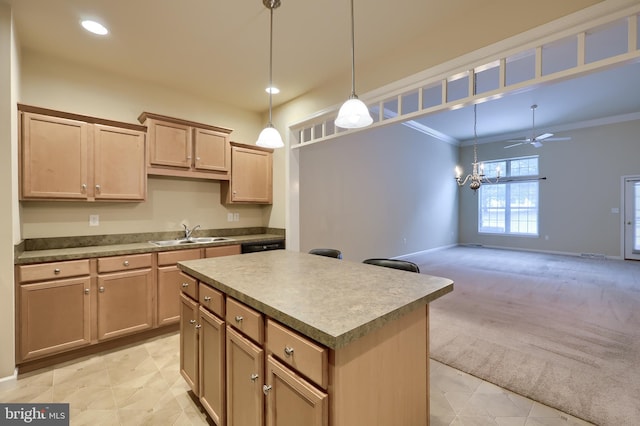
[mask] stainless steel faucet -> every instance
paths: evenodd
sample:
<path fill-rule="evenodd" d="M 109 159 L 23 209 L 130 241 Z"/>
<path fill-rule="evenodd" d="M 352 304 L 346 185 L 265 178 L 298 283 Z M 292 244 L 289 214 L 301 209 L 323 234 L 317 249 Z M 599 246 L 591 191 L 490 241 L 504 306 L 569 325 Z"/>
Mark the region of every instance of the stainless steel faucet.
<path fill-rule="evenodd" d="M 199 228 L 200 228 L 200 225 L 196 225 L 191 229 L 190 230 L 186 224 L 182 224 L 184 228 L 184 232 L 185 234 L 184 238 L 189 241 L 192 237 L 192 233 Z"/>

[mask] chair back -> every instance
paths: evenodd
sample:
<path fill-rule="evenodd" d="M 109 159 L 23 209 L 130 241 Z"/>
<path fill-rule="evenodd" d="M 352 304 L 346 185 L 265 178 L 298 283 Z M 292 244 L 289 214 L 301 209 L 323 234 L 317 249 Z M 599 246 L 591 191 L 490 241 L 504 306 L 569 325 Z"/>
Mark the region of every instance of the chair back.
<path fill-rule="evenodd" d="M 309 254 L 319 255 L 322 256 L 335 258 L 340 259 L 342 259 L 342 254 L 340 250 L 328 248 L 318 248 L 314 249 L 310 249 Z"/>
<path fill-rule="evenodd" d="M 385 267 L 408 271 L 411 272 L 420 273 L 418 265 L 413 262 L 395 259 L 379 258 L 371 258 L 363 261 L 363 263 L 375 265 Z"/>

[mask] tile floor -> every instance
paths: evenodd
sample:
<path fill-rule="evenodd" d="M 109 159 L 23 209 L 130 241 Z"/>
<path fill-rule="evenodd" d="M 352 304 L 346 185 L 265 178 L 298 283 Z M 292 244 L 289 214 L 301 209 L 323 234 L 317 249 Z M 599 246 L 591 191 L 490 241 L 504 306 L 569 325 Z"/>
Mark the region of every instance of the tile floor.
<path fill-rule="evenodd" d="M 136 345 L 83 358 L 23 375 L 17 380 L 0 382 L 0 402 L 31 402 L 35 403 L 58 402 L 70 402 L 71 425 L 207 425 L 207 418 L 189 396 L 186 384 L 179 374 L 179 334 L 154 338 Z M 456 426 L 470 425 L 479 426 L 491 425 L 506 426 L 584 426 L 588 423 L 510 392 L 437 362 L 431 360 L 431 426 L 451 425 Z"/>

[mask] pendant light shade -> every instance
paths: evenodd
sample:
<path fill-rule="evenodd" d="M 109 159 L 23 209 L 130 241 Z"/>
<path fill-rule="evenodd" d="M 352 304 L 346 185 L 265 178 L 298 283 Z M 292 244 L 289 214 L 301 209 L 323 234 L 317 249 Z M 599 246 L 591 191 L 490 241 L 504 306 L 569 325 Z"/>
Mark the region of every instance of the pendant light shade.
<path fill-rule="evenodd" d="M 282 138 L 279 132 L 275 128 L 272 123 L 272 90 L 269 90 L 269 122 L 259 135 L 256 145 L 268 148 L 279 148 L 284 146 Z M 269 64 L 269 88 L 273 87 L 272 80 L 273 35 L 273 10 L 280 6 L 280 0 L 263 0 L 263 5 L 270 10 L 270 41 Z"/>
<path fill-rule="evenodd" d="M 336 126 L 349 129 L 366 127 L 374 122 L 365 103 L 358 99 L 355 90 L 355 47 L 354 24 L 354 1 L 351 0 L 351 43 L 352 77 L 352 89 L 350 98 L 343 104 L 339 111 L 338 116 L 335 121 Z"/>

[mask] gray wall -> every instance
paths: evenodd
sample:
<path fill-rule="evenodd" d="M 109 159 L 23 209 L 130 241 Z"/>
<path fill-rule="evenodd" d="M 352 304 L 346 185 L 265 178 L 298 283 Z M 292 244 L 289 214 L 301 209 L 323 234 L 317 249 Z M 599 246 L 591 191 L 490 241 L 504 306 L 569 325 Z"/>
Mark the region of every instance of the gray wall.
<path fill-rule="evenodd" d="M 486 235 L 480 235 L 477 231 L 477 196 L 468 188 L 461 189 L 459 222 L 460 243 L 472 243 L 493 246 L 576 254 L 593 253 L 616 257 L 622 257 L 621 248 L 622 235 L 621 226 L 621 213 L 612 213 L 612 208 L 621 208 L 622 193 L 621 177 L 625 175 L 640 175 L 640 121 L 631 121 L 559 133 L 555 136 L 570 136 L 573 140 L 550 142 L 537 149 L 529 145 L 504 150 L 505 143 L 481 144 L 478 148 L 478 159 L 482 161 L 538 154 L 541 174 L 549 179 L 540 182 L 539 219 L 539 238 Z M 461 148 L 461 165 L 468 170 L 472 159 L 472 147 Z"/>
<path fill-rule="evenodd" d="M 300 149 L 300 250 L 304 252 L 315 247 L 340 248 L 345 259 L 359 261 L 369 257 L 392 257 L 457 243 L 457 191 L 453 176 L 454 167 L 457 161 L 458 148 L 432 138 L 400 124 L 361 132 Z"/>

